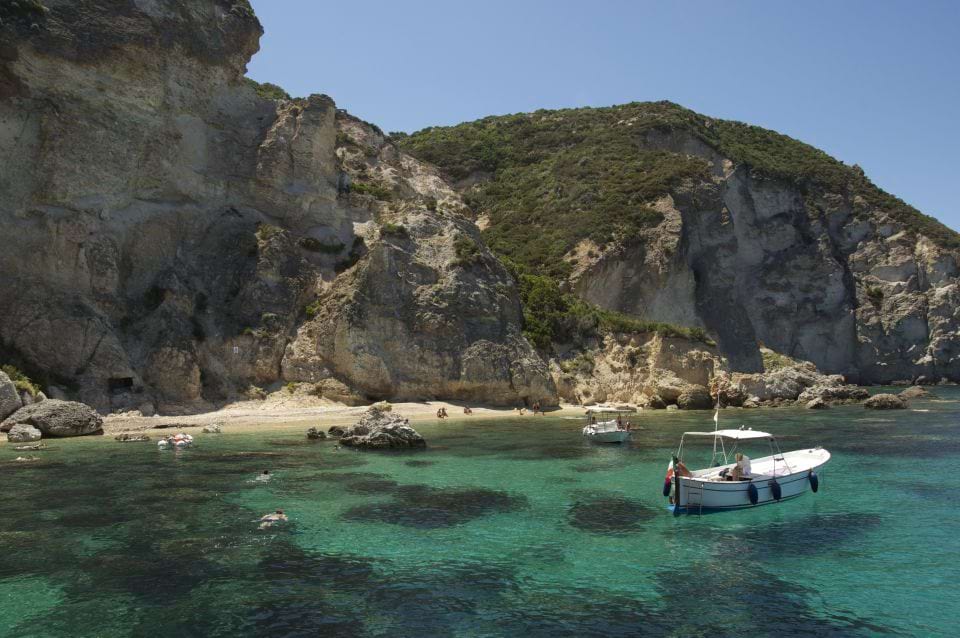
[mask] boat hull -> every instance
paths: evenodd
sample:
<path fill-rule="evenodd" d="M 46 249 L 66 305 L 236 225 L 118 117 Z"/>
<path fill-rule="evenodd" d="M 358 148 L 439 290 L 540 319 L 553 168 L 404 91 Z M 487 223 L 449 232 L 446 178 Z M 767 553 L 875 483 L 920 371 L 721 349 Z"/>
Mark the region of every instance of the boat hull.
<path fill-rule="evenodd" d="M 590 433 L 586 432 L 584 433 L 584 437 L 588 440 L 594 443 L 623 443 L 630 439 L 630 432 L 625 430 L 618 430 L 612 431 Z"/>
<path fill-rule="evenodd" d="M 695 512 L 737 509 L 761 506 L 794 498 L 808 491 L 811 485 L 810 476 L 811 472 L 818 473 L 829 460 L 830 456 L 826 450 L 816 449 L 794 451 L 787 454 L 789 460 L 794 461 L 788 473 L 758 474 L 748 481 L 715 481 L 697 477 L 681 477 L 679 481 L 679 498 L 673 498 L 681 511 Z M 756 504 L 750 500 L 750 485 L 755 486 L 757 491 Z M 774 495 L 774 480 L 779 486 L 781 492 L 778 500 Z M 765 459 L 760 459 L 757 464 L 762 464 Z"/>

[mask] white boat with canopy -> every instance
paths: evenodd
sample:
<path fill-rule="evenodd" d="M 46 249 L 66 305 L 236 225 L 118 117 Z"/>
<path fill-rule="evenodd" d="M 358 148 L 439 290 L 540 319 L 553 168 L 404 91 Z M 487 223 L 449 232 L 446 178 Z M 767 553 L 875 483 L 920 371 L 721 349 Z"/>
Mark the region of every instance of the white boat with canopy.
<path fill-rule="evenodd" d="M 669 497 L 674 513 L 745 508 L 773 503 L 799 496 L 809 489 L 816 493 L 820 484 L 818 473 L 830 459 L 830 452 L 820 447 L 782 452 L 774 436 L 768 433 L 744 428 L 738 429 L 717 429 L 712 432 L 685 432 L 673 460 L 669 465 L 663 488 L 664 496 Z M 689 438 L 696 440 L 713 439 L 713 457 L 708 468 L 689 471 L 682 462 L 685 440 Z M 767 441 L 770 455 L 750 460 L 740 449 L 744 441 L 757 443 Z"/>
<path fill-rule="evenodd" d="M 600 406 L 598 407 L 591 407 L 586 410 L 587 423 L 582 431 L 583 436 L 594 443 L 623 443 L 630 439 L 631 435 L 629 415 L 635 414 L 635 410 Z"/>

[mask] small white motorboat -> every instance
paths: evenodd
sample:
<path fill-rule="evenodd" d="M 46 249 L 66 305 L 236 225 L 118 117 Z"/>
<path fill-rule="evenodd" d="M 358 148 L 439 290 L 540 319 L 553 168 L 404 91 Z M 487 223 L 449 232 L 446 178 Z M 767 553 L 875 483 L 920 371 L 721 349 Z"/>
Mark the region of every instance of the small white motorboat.
<path fill-rule="evenodd" d="M 583 436 L 593 443 L 623 443 L 631 438 L 631 424 L 624 415 L 631 414 L 636 411 L 604 407 L 591 407 L 586 410 L 587 425 L 582 430 Z"/>
<path fill-rule="evenodd" d="M 800 496 L 809 489 L 816 493 L 819 487 L 819 472 L 830 459 L 830 452 L 820 447 L 783 452 L 772 434 L 742 428 L 736 429 L 716 430 L 712 432 L 684 432 L 678 451 L 669 465 L 663 488 L 663 495 L 670 498 L 671 508 L 675 514 L 745 508 L 774 503 Z M 684 466 L 682 459 L 684 440 L 688 437 L 700 439 L 709 437 L 713 442 L 713 457 L 709 468 L 690 471 Z M 746 441 L 768 442 L 770 454 L 753 460 L 738 452 L 740 444 Z M 731 464 L 730 456 L 738 460 Z"/>

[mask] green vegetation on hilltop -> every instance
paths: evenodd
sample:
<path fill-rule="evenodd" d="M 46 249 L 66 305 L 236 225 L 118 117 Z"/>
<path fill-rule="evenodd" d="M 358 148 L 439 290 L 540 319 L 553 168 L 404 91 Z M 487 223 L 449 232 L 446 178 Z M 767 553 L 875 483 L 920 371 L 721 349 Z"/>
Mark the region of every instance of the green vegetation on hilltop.
<path fill-rule="evenodd" d="M 631 240 L 645 227 L 656 226 L 663 218 L 647 204 L 689 179 L 698 180 L 707 178 L 707 163 L 700 158 L 639 148 L 634 135 L 626 135 L 616 126 L 619 116 L 610 109 L 581 109 L 489 118 L 451 128 L 433 128 L 395 139 L 404 149 L 441 167 L 457 181 L 476 175 L 487 177 L 465 195 L 466 204 L 489 215 L 492 223 L 484 232 L 484 238 L 494 251 L 535 272 L 563 278 L 572 267 L 562 259 L 581 239 L 590 239 L 601 245 L 616 240 Z"/>
<path fill-rule="evenodd" d="M 652 150 L 647 138 L 650 133 L 685 132 L 715 149 L 720 154 L 760 174 L 794 183 L 806 196 L 826 191 L 860 198 L 871 208 L 882 210 L 914 233 L 922 233 L 941 246 L 960 248 L 960 235 L 873 185 L 858 167 L 847 166 L 816 148 L 779 133 L 743 123 L 709 118 L 666 101 L 599 108 L 582 108 L 485 118 L 451 127 L 437 127 L 393 138 L 403 149 L 442 168 L 455 180 L 475 180 L 478 184 L 466 191 L 465 200 L 476 211 L 489 215 L 491 223 L 483 234 L 489 245 L 497 253 L 539 273 L 563 278 L 571 268 L 562 258 L 582 239 L 590 239 L 601 245 L 614 240 L 628 240 L 645 227 L 659 223 L 661 217 L 647 205 L 685 182 L 708 179 L 706 161 L 680 153 Z"/>

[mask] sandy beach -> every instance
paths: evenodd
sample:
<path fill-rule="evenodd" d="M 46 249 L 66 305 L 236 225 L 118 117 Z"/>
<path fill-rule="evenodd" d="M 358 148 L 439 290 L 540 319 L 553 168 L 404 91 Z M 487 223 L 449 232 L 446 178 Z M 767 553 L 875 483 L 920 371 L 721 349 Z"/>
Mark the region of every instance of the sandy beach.
<path fill-rule="evenodd" d="M 225 430 L 263 430 L 295 426 L 328 428 L 333 425 L 353 424 L 369 406 L 348 406 L 332 403 L 320 405 L 303 403 L 292 400 L 287 402 L 268 401 L 264 402 L 246 401 L 232 404 L 218 410 L 189 416 L 156 416 L 150 417 L 118 415 L 110 415 L 104 419 L 104 431 L 106 435 L 155 429 L 189 431 L 218 423 Z M 437 411 L 445 407 L 450 419 L 483 419 L 521 416 L 516 408 L 471 405 L 472 415 L 464 415 L 462 403 L 439 401 L 391 403 L 394 411 L 410 419 L 411 423 L 437 422 Z M 550 416 L 582 416 L 584 407 L 563 403 L 560 407 L 547 409 Z M 525 409 L 523 418 L 536 418 L 529 409 Z"/>

